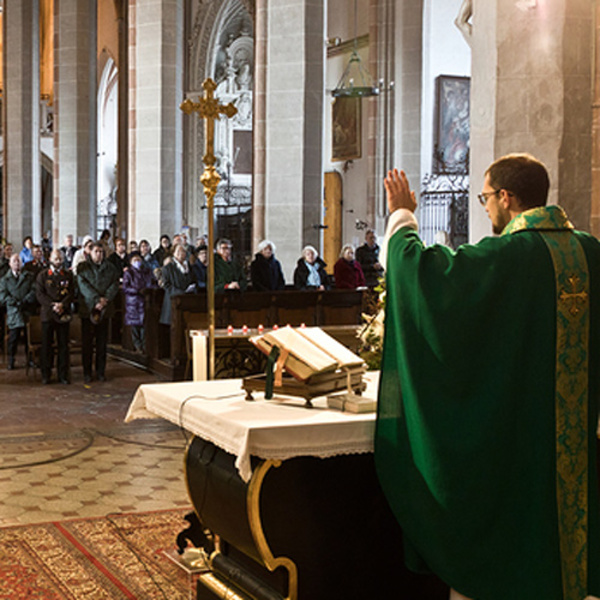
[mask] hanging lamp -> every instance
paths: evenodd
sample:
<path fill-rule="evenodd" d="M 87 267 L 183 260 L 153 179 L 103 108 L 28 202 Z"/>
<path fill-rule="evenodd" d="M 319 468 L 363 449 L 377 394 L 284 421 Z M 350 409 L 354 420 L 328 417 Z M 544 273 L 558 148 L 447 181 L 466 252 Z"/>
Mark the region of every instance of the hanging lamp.
<path fill-rule="evenodd" d="M 354 46 L 348 63 L 338 83 L 331 93 L 333 97 L 366 97 L 379 95 L 379 88 L 375 85 L 372 77 L 368 71 L 363 65 L 358 53 L 357 22 L 357 0 L 354 0 Z"/>

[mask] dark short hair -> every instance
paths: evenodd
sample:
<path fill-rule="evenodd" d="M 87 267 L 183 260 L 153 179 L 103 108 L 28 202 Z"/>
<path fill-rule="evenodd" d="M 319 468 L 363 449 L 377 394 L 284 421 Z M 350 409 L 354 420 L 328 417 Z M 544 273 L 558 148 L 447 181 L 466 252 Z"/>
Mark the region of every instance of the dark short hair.
<path fill-rule="evenodd" d="M 23 238 L 23 246 L 27 240 L 29 240 L 33 242 L 32 236 L 30 235 L 28 235 Z"/>
<path fill-rule="evenodd" d="M 99 242 L 93 242 L 91 248 L 92 251 L 94 248 L 98 248 L 104 252 L 104 246 Z"/>
<path fill-rule="evenodd" d="M 544 164 L 528 153 L 515 153 L 501 157 L 490 165 L 486 171 L 491 186 L 495 189 L 503 189 L 513 194 L 518 200 L 523 210 L 546 205 L 550 183 L 548 173 Z"/>

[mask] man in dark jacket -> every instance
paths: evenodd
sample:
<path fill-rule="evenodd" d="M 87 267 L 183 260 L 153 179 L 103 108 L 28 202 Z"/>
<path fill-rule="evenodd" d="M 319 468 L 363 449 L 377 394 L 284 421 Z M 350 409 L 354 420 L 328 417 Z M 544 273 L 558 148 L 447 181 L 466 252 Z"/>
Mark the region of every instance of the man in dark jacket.
<path fill-rule="evenodd" d="M 379 279 L 383 274 L 383 268 L 379 261 L 379 255 L 380 247 L 377 245 L 375 232 L 371 229 L 367 229 L 365 236 L 365 243 L 356 249 L 356 259 L 360 265 L 364 274 L 367 286 L 374 287 L 379 284 Z"/>
<path fill-rule="evenodd" d="M 29 272 L 32 276 L 35 281 L 39 273 L 47 267 L 47 263 L 44 257 L 42 246 L 37 244 L 32 247 L 31 253 L 32 252 L 33 259 L 27 263 L 22 266 L 23 272 Z"/>
<path fill-rule="evenodd" d="M 92 360 L 95 338 L 95 348 L 96 356 L 95 360 L 96 374 L 99 381 L 105 381 L 106 356 L 109 326 L 109 320 L 114 310 L 114 300 L 119 289 L 119 282 L 120 274 L 114 266 L 108 260 L 104 260 L 104 252 L 102 244 L 94 243 L 91 250 L 91 261 L 81 263 L 77 272 L 77 282 L 80 294 L 79 299 L 79 314 L 81 319 L 82 335 L 82 359 L 84 374 L 84 382 L 89 383 L 92 379 Z"/>
<path fill-rule="evenodd" d="M 56 249 L 50 253 L 50 266 L 39 273 L 36 280 L 36 297 L 41 307 L 42 334 L 41 361 L 42 383 L 46 384 L 50 382 L 51 371 L 53 362 L 53 342 L 56 338 L 57 356 L 57 368 L 58 380 L 64 384 L 69 384 L 69 332 L 72 315 L 72 304 L 74 297 L 74 281 L 72 273 L 64 265 L 64 255 L 61 250 Z"/>
<path fill-rule="evenodd" d="M 25 354 L 28 359 L 28 346 L 25 334 L 25 327 L 31 310 L 35 302 L 34 280 L 30 273 L 23 273 L 21 267 L 21 260 L 18 254 L 13 254 L 9 261 L 9 270 L 0 281 L 0 302 L 6 305 L 7 315 L 7 327 L 9 331 L 8 346 L 8 369 L 12 370 L 15 366 L 15 358 L 19 339 L 22 335 L 25 339 Z"/>

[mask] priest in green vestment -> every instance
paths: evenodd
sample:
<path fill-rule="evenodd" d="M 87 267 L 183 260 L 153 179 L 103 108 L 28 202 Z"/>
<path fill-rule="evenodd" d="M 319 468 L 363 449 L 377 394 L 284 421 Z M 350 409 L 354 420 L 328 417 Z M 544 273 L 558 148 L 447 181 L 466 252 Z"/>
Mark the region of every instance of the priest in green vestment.
<path fill-rule="evenodd" d="M 453 589 L 455 596 L 480 600 L 579 600 L 600 595 L 600 529 L 596 454 L 600 376 L 600 243 L 591 235 L 575 230 L 560 206 L 546 206 L 549 181 L 545 166 L 528 154 L 514 154 L 499 159 L 488 168 L 480 199 L 498 236 L 453 250 L 439 245 L 425 247 L 417 233 L 415 197 L 403 172 L 392 171 L 385 180 L 390 216 L 385 246 L 386 294 L 385 334 L 375 448 L 376 465 L 383 490 L 403 530 L 407 564 L 414 570 L 434 572 Z"/>

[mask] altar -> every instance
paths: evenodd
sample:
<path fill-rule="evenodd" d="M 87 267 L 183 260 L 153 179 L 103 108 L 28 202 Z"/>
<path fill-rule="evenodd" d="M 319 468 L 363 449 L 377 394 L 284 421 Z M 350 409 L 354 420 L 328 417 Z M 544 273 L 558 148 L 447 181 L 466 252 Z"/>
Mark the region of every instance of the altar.
<path fill-rule="evenodd" d="M 373 458 L 375 413 L 357 414 L 328 410 L 325 397 L 313 399 L 313 408 L 306 408 L 302 399 L 278 396 L 268 401 L 258 392 L 253 401 L 246 401 L 241 379 L 140 385 L 125 419 L 164 418 L 193 434 L 185 456 L 186 478 L 191 501 L 202 524 L 218 536 L 210 561 L 211 571 L 199 577 L 198 598 L 209 600 L 220 598 L 268 600 L 367 600 L 386 597 L 429 600 L 447 599 L 447 587 L 434 578 L 412 574 L 403 567 L 401 532 L 386 503 L 376 477 Z M 367 373 L 365 397 L 377 397 L 378 373 Z"/>

